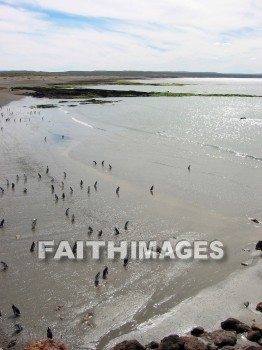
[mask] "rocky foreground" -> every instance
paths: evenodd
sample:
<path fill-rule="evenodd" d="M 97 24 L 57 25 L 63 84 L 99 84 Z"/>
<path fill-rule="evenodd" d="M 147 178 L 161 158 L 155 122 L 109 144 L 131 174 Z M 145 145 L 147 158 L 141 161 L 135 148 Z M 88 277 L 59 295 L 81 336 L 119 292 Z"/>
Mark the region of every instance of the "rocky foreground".
<path fill-rule="evenodd" d="M 215 350 L 219 349 L 228 350 L 232 349 L 239 350 L 255 350 L 262 349 L 262 325 L 254 324 L 250 326 L 234 318 L 229 318 L 222 322 L 221 323 L 221 329 L 215 330 L 211 332 L 207 332 L 200 326 L 193 328 L 190 335 L 182 336 L 174 334 L 168 335 L 159 342 L 153 341 L 144 346 L 136 340 L 127 340 L 115 345 L 111 350 L 147 350 L 151 349 L 164 350 Z M 23 350 L 69 350 L 65 344 L 51 339 L 46 339 L 31 343 Z M 262 312 L 262 302 L 257 305 L 257 311 Z"/>

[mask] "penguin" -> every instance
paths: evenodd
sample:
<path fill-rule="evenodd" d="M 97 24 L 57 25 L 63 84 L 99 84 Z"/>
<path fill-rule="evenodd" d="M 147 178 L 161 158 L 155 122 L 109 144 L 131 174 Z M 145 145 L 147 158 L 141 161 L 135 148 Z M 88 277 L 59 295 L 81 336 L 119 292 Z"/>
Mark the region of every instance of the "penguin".
<path fill-rule="evenodd" d="M 119 195 L 119 193 L 120 187 L 118 186 L 116 190 L 116 194 Z"/>
<path fill-rule="evenodd" d="M 101 237 L 103 232 L 101 229 L 98 234 L 98 237 Z"/>
<path fill-rule="evenodd" d="M 4 225 L 5 219 L 2 219 L 1 223 L 0 221 L 0 227 L 1 229 Z"/>
<path fill-rule="evenodd" d="M 34 218 L 32 222 L 32 230 L 34 230 L 36 226 L 37 221 L 38 220 Z"/>
<path fill-rule="evenodd" d="M 1 261 L 2 266 L 3 264 L 3 269 L 0 271 L 7 271 L 8 267 L 8 265 L 3 261 Z"/>
<path fill-rule="evenodd" d="M 188 165 L 188 171 L 189 173 L 191 169 L 191 165 Z"/>
<path fill-rule="evenodd" d="M 95 277 L 95 285 L 97 288 L 99 284 L 100 272 L 98 272 Z"/>
<path fill-rule="evenodd" d="M 34 252 L 35 246 L 35 242 L 33 241 L 30 248 L 30 252 Z"/>
<path fill-rule="evenodd" d="M 12 305 L 12 309 L 15 317 L 17 317 L 21 315 L 20 311 L 13 303 Z"/>
<path fill-rule="evenodd" d="M 53 339 L 53 335 L 52 331 L 50 327 L 48 327 L 47 330 L 47 338 L 49 339 Z"/>
<path fill-rule="evenodd" d="M 77 248 L 77 242 L 75 242 L 73 247 L 72 250 L 73 254 L 76 254 Z"/>
<path fill-rule="evenodd" d="M 75 216 L 76 215 L 72 214 L 71 221 L 73 224 L 75 221 Z"/>
<path fill-rule="evenodd" d="M 65 215 L 68 216 L 68 213 L 70 208 L 67 208 L 65 212 Z"/>
<path fill-rule="evenodd" d="M 49 172 L 49 167 L 47 165 L 46 170 L 46 174 L 50 173 Z"/>
<path fill-rule="evenodd" d="M 115 235 L 119 235 L 120 234 L 119 230 L 115 227 L 114 231 L 115 229 Z"/>
<path fill-rule="evenodd" d="M 97 180 L 94 185 L 95 190 L 97 190 Z"/>
<path fill-rule="evenodd" d="M 102 276 L 104 278 L 102 279 L 107 279 L 108 271 L 108 267 L 106 266 L 105 265 Z"/>
<path fill-rule="evenodd" d="M 21 331 L 22 333 L 23 327 L 19 324 L 15 324 L 15 329 L 14 333 L 17 334 L 19 334 Z"/>
<path fill-rule="evenodd" d="M 96 160 L 95 162 L 94 160 L 93 162 L 96 167 L 97 163 Z"/>
<path fill-rule="evenodd" d="M 104 166 L 104 159 L 101 164 L 102 164 L 103 168 Z"/>
<path fill-rule="evenodd" d="M 92 234 L 93 232 L 93 230 L 91 226 L 89 226 L 88 229 L 88 234 Z"/>
<path fill-rule="evenodd" d="M 112 167 L 109 163 L 109 170 L 113 169 L 112 168 Z"/>
<path fill-rule="evenodd" d="M 27 188 L 24 188 L 23 193 L 26 194 L 27 192 Z"/>
<path fill-rule="evenodd" d="M 128 257 L 126 257 L 125 259 L 124 257 L 124 262 L 123 266 L 126 267 L 128 263 Z"/>
<path fill-rule="evenodd" d="M 129 221 L 128 220 L 125 224 L 124 229 L 127 230 L 128 228 Z"/>
<path fill-rule="evenodd" d="M 40 173 L 38 173 L 38 177 L 40 181 L 42 177 Z"/>

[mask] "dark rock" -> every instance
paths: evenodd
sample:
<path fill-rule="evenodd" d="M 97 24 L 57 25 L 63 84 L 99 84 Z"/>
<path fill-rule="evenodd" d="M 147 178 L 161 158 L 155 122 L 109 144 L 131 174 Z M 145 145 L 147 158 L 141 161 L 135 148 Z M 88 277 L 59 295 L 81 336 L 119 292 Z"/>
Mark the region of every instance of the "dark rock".
<path fill-rule="evenodd" d="M 262 302 L 261 302 L 256 306 L 256 310 L 262 312 Z"/>
<path fill-rule="evenodd" d="M 237 336 L 235 331 L 217 330 L 215 330 L 215 331 L 207 333 L 205 333 L 205 338 L 206 336 L 207 340 L 212 342 L 220 348 L 224 346 L 229 345 L 233 346 L 236 344 L 237 340 Z"/>
<path fill-rule="evenodd" d="M 254 249 L 258 250 L 262 250 L 262 241 L 258 241 L 256 245 L 256 248 Z"/>
<path fill-rule="evenodd" d="M 67 346 L 63 343 L 52 339 L 45 339 L 37 342 L 33 342 L 28 345 L 24 350 L 68 350 Z"/>
<path fill-rule="evenodd" d="M 234 318 L 229 318 L 222 322 L 221 323 L 221 328 L 225 330 L 233 330 L 237 332 L 237 333 L 241 333 L 248 332 L 252 329 L 247 325 Z"/>
<path fill-rule="evenodd" d="M 250 341 L 256 342 L 256 341 L 260 340 L 261 336 L 261 333 L 258 331 L 253 330 L 251 331 L 247 334 L 247 339 Z"/>
<path fill-rule="evenodd" d="M 260 347 L 245 345 L 238 345 L 234 346 L 226 346 L 221 349 L 223 350 L 257 350 L 261 349 Z"/>
<path fill-rule="evenodd" d="M 204 333 L 204 328 L 199 326 L 195 327 L 191 330 L 191 335 L 199 337 L 197 336 L 199 336 Z"/>
<path fill-rule="evenodd" d="M 146 345 L 146 348 L 149 349 L 155 349 L 159 348 L 159 343 L 154 341 L 151 341 L 150 343 Z"/>
<path fill-rule="evenodd" d="M 122 342 L 115 345 L 111 350 L 144 350 L 145 348 L 136 340 L 126 340 Z"/>
<path fill-rule="evenodd" d="M 251 329 L 256 331 L 260 331 L 261 335 L 262 333 L 262 325 L 254 324 L 251 326 Z"/>
<path fill-rule="evenodd" d="M 184 336 L 179 338 L 184 341 L 184 350 L 208 350 L 207 346 L 200 340 L 195 337 L 190 337 Z"/>
<path fill-rule="evenodd" d="M 162 350 L 184 350 L 184 341 L 182 341 L 178 335 L 172 334 L 174 335 L 170 335 L 162 339 L 160 345 L 159 349 Z"/>

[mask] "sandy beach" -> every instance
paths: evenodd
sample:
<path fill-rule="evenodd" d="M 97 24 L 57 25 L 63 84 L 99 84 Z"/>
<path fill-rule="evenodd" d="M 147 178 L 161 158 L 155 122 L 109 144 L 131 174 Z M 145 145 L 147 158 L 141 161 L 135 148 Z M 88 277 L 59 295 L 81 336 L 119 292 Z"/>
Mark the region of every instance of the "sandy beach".
<path fill-rule="evenodd" d="M 227 317 L 235 317 L 249 324 L 262 324 L 262 314 L 254 310 L 262 298 L 261 283 L 261 253 L 255 250 L 256 242 L 261 239 L 261 224 L 252 224 L 248 218 L 255 215 L 261 221 L 261 209 L 255 203 L 248 213 L 245 207 L 241 210 L 233 205 L 221 203 L 204 199 L 198 203 L 198 193 L 190 197 L 189 190 L 173 186 L 172 177 L 165 176 L 160 184 L 164 170 L 151 160 L 151 154 L 139 155 L 139 149 L 153 140 L 153 136 L 143 136 L 143 143 L 139 144 L 140 139 L 132 129 L 117 128 L 115 124 L 103 124 L 103 113 L 114 114 L 120 104 L 112 103 L 109 107 L 92 105 L 87 111 L 70 109 L 68 103 L 51 110 L 31 107 L 37 103 L 32 97 L 25 97 L 11 91 L 11 87 L 23 86 L 29 87 L 58 83 L 87 82 L 86 77 L 46 75 L 40 76 L 0 76 L 0 103 L 4 117 L 10 117 L 10 123 L 1 118 L 0 151 L 1 155 L 0 184 L 5 190 L 0 199 L 0 219 L 5 218 L 5 227 L 0 231 L 1 261 L 8 262 L 9 270 L 0 274 L 0 309 L 2 313 L 0 320 L 0 347 L 6 348 L 17 320 L 12 318 L 11 304 L 19 305 L 22 312 L 19 322 L 24 328 L 14 348 L 19 349 L 30 340 L 45 338 L 47 326 L 51 326 L 57 339 L 65 342 L 72 350 L 86 347 L 99 350 L 111 347 L 119 341 L 136 338 L 144 344 L 152 340 L 159 340 L 166 335 L 175 332 L 181 335 L 189 332 L 193 326 L 200 325 L 212 331 Z M 94 228 L 93 239 L 102 228 L 104 239 L 120 241 L 124 237 L 132 240 L 167 239 L 173 243 L 180 239 L 220 239 L 226 246 L 226 257 L 220 262 L 211 261 L 207 263 L 202 261 L 153 263 L 133 261 L 124 270 L 121 260 L 111 261 L 68 261 L 56 262 L 51 259 L 40 262 L 35 251 L 32 255 L 29 250 L 32 242 L 45 239 L 68 240 L 73 244 L 77 240 L 86 240 L 90 238 L 87 233 L 89 225 Z M 187 163 L 194 161 L 185 150 L 185 156 L 177 159 L 174 168 L 188 181 Z M 94 286 L 94 277 L 106 264 L 109 268 L 109 278 L 102 282 L 98 290 Z M 197 175 L 192 170 L 190 176 L 196 181 L 206 176 L 199 167 Z M 75 223 L 65 216 L 65 211 L 69 206 L 71 215 L 75 213 Z M 258 203 L 255 186 L 245 190 L 253 196 Z M 15 190 L 6 187 L 6 178 L 15 183 Z M 121 230 L 120 238 L 113 235 L 115 226 Z M 32 218 L 37 218 L 36 230 L 31 229 Z M 150 195 L 149 188 L 153 183 L 156 189 L 154 195 Z M 124 222 L 130 221 L 128 233 L 124 231 Z M 115 190 L 120 185 L 120 197 L 116 196 Z M 98 81 L 96 76 L 88 77 L 88 81 Z M 102 82 L 113 77 L 99 77 Z M 247 301 L 251 302 L 248 308 L 242 305 Z M 101 161 L 105 159 L 106 167 L 101 167 Z M 95 180 L 98 184 L 98 190 L 94 190 Z M 55 202 L 54 193 L 58 195 L 59 200 Z M 44 98 L 43 105 L 51 102 Z M 91 119 L 96 112 L 99 118 Z M 123 99 L 123 103 L 130 103 L 128 99 Z M 70 195 L 70 186 L 75 190 Z M 87 194 L 88 185 L 92 193 Z M 55 192 L 50 191 L 53 183 Z M 136 100 L 142 105 L 144 100 Z M 107 165 L 112 163 L 112 171 Z M 247 172 L 255 170 L 247 167 Z M 79 186 L 83 179 L 83 189 Z M 65 199 L 60 198 L 65 192 Z M 22 192 L 26 186 L 27 193 Z M 28 177 L 25 183 L 24 174 Z"/>

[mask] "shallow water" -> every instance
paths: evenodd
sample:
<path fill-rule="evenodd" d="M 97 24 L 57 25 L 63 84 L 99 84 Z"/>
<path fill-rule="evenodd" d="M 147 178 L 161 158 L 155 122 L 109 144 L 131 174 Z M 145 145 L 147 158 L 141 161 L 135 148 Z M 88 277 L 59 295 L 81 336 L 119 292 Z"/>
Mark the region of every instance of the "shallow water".
<path fill-rule="evenodd" d="M 250 223 L 249 217 L 262 218 L 261 199 L 261 153 L 262 103 L 260 98 L 193 97 L 173 98 L 125 98 L 112 104 L 67 106 L 73 102 L 58 104 L 59 108 L 38 110 L 29 115 L 30 106 L 50 102 L 50 100 L 27 98 L 13 103 L 9 106 L 14 113 L 10 123 L 0 122 L 4 129 L 0 136 L 1 154 L 0 185 L 6 189 L 0 200 L 0 218 L 5 217 L 6 223 L 0 234 L 1 259 L 10 265 L 7 273 L 0 273 L 0 310 L 4 313 L 0 324 L 11 334 L 15 320 L 10 319 L 12 302 L 21 308 L 21 321 L 24 327 L 21 337 L 35 339 L 45 337 L 48 325 L 52 328 L 56 339 L 61 339 L 75 348 L 88 347 L 101 349 L 114 338 L 136 329 L 140 324 L 163 315 L 184 300 L 202 289 L 223 279 L 231 272 L 240 268 L 240 262 L 249 258 L 240 248 L 252 247 L 258 239 L 259 227 Z M 40 239 L 69 240 L 73 244 L 75 240 L 97 239 L 97 234 L 102 228 L 104 240 L 174 240 L 221 239 L 226 247 L 227 257 L 221 262 L 180 261 L 148 262 L 131 261 L 127 269 L 123 269 L 123 261 L 94 261 L 90 259 L 80 262 L 65 261 L 56 262 L 51 258 L 39 262 L 36 253 L 29 253 L 31 243 Z M 106 264 L 109 268 L 109 278 L 98 288 L 94 288 L 94 276 Z M 21 175 L 14 191 L 6 187 L 5 178 L 16 183 L 15 174 Z M 64 214 L 67 207 L 77 216 L 74 225 Z M 56 203 L 50 188 L 52 175 L 54 179 L 55 192 L 61 199 Z M 261 92 L 261 82 L 251 80 L 249 85 Z M 94 314 L 87 323 L 80 322 L 87 311 Z M 38 218 L 36 230 L 31 231 L 31 219 Z M 89 225 L 95 230 L 91 238 L 87 234 Z M 114 227 L 121 229 L 119 238 L 114 236 Z M 130 221 L 129 229 L 125 233 L 124 222 Z M 57 305 L 65 305 L 60 311 L 53 311 Z M 2 110 L 6 117 L 10 113 L 5 106 Z M 24 184 L 23 173 L 28 175 L 28 183 Z M 228 80 L 225 90 L 233 88 Z M 154 196 L 148 190 L 154 184 Z M 114 192 L 120 185 L 120 197 Z M 91 194 L 87 194 L 87 185 L 91 186 Z M 24 186 L 28 187 L 28 194 L 23 194 Z M 92 186 L 98 180 L 97 192 Z M 84 183 L 83 189 L 79 188 L 81 178 Z M 70 195 L 69 186 L 73 187 L 74 193 Z M 61 196 L 64 190 L 66 197 L 63 202 Z M 63 180 L 63 171 L 67 171 L 67 177 Z M 42 180 L 38 180 L 38 172 L 42 173 Z M 48 163 L 49 175 L 44 173 Z M 101 160 L 105 160 L 105 167 L 101 166 Z M 191 173 L 186 169 L 191 163 Z M 99 163 L 93 167 L 93 159 Z M 63 191 L 61 181 L 66 184 Z M 112 170 L 107 169 L 110 162 Z"/>

